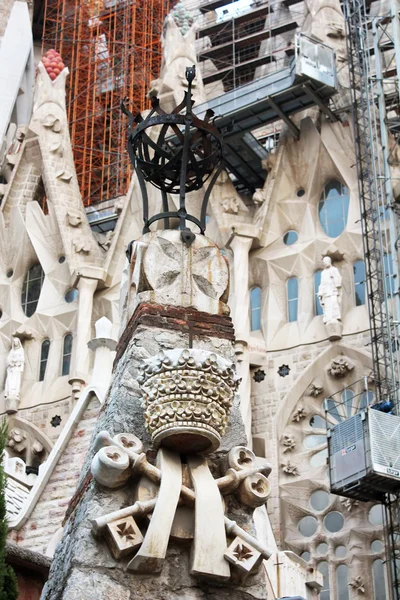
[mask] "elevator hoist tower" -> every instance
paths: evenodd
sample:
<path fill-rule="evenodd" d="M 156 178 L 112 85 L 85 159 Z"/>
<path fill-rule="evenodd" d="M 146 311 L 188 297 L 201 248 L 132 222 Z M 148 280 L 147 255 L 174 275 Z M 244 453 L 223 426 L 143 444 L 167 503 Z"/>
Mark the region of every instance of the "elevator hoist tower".
<path fill-rule="evenodd" d="M 400 316 L 398 247 L 399 237 L 400 180 L 394 177 L 395 172 L 399 173 L 397 159 L 400 136 L 400 34 L 399 8 L 395 0 L 386 3 L 384 14 L 378 14 L 382 3 L 372 3 L 365 0 L 344 0 L 343 5 L 345 15 L 356 157 L 366 273 L 366 282 L 370 320 L 373 373 L 365 378 L 364 393 L 360 402 L 352 407 L 343 405 L 343 394 L 325 400 L 328 431 L 329 468 L 332 493 L 363 501 L 380 501 L 385 507 L 386 547 L 390 600 L 400 600 L 400 389 L 399 385 L 400 367 Z M 333 426 L 332 413 L 340 409 L 347 418 Z M 372 385 L 375 393 L 367 392 Z"/>

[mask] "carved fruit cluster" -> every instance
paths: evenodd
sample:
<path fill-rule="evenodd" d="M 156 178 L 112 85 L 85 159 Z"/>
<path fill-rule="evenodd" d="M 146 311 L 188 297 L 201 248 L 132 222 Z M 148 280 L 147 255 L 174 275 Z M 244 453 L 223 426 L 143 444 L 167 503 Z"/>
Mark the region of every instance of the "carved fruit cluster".
<path fill-rule="evenodd" d="M 229 364 L 215 354 L 203 351 L 200 356 L 196 356 L 195 351 L 184 350 L 177 354 L 173 351 L 160 354 L 143 366 L 138 381 L 142 388 L 144 415 L 148 431 L 154 436 L 161 430 L 183 426 L 213 429 L 220 437 L 225 431 L 234 395 L 238 385 L 238 381 L 233 370 Z"/>
<path fill-rule="evenodd" d="M 42 59 L 43 64 L 51 80 L 55 80 L 57 77 L 65 67 L 64 63 L 59 53 L 54 49 L 49 49 L 45 54 Z"/>

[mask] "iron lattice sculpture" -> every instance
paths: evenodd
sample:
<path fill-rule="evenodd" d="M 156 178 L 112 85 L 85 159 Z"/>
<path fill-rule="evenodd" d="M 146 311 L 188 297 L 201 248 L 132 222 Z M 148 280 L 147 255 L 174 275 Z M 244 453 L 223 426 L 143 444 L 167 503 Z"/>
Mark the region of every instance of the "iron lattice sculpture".
<path fill-rule="evenodd" d="M 182 102 L 169 114 L 161 109 L 158 97 L 152 97 L 152 109 L 144 120 L 140 113 L 135 116 L 121 103 L 122 110 L 129 118 L 128 152 L 138 178 L 143 200 L 143 216 L 144 224 L 143 233 L 149 232 L 151 223 L 164 218 L 164 229 L 170 229 L 170 218 L 179 218 L 179 228 L 187 232 L 186 221 L 190 221 L 198 226 L 203 235 L 205 230 L 207 205 L 212 188 L 222 168 L 222 136 L 219 130 L 210 120 L 214 114 L 212 110 L 207 110 L 203 121 L 192 113 L 193 103 L 191 89 L 196 72 L 194 66 L 186 69 L 186 76 L 188 83 L 188 89 Z M 203 198 L 199 219 L 187 212 L 185 204 L 186 193 L 200 189 L 211 176 L 211 180 Z M 163 212 L 149 217 L 148 199 L 146 181 L 162 191 Z M 179 210 L 169 212 L 167 194 L 179 194 Z M 157 138 L 153 139 L 149 129 L 157 126 Z M 138 124 L 133 130 L 134 123 Z"/>

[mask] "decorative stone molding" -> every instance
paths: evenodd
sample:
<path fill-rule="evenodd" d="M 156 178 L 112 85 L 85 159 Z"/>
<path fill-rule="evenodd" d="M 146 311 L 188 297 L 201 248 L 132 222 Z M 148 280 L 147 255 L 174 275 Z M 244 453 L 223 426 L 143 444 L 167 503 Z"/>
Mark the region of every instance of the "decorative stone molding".
<path fill-rule="evenodd" d="M 310 396 L 316 397 L 318 396 L 323 392 L 324 388 L 323 384 L 317 380 L 313 382 L 312 382 L 309 388 L 309 392 L 308 392 Z"/>
<path fill-rule="evenodd" d="M 189 248 L 183 243 L 178 230 L 166 230 L 147 233 L 132 245 L 130 285 L 126 287 L 127 298 L 121 298 L 121 306 L 128 305 L 128 310 L 126 316 L 128 320 L 140 303 L 152 303 L 183 308 L 191 308 L 210 314 L 229 315 L 227 304 L 229 289 L 229 271 L 227 263 L 217 246 L 205 236 L 197 235 Z"/>
<path fill-rule="evenodd" d="M 297 466 L 293 465 L 292 465 L 290 461 L 285 462 L 287 463 L 283 463 L 281 464 L 282 470 L 283 472 L 288 475 L 295 476 L 299 475 L 299 472 Z"/>
<path fill-rule="evenodd" d="M 296 447 L 296 443 L 295 439 L 292 435 L 287 435 L 286 433 L 283 437 L 281 444 L 284 446 L 283 453 L 290 452 Z"/>
<path fill-rule="evenodd" d="M 92 241 L 82 236 L 83 237 L 77 237 L 73 239 L 73 245 L 76 253 L 89 253 L 92 247 Z"/>
<path fill-rule="evenodd" d="M 163 445 L 183 452 L 190 451 L 208 451 L 217 449 L 227 424 L 231 406 L 239 381 L 234 372 L 232 363 L 213 353 L 196 349 L 177 349 L 165 351 L 150 359 L 145 360 L 138 381 L 142 388 L 144 413 L 147 428 L 156 446 Z"/>
<path fill-rule="evenodd" d="M 333 377 L 338 378 L 342 378 L 346 376 L 350 372 L 354 369 L 354 365 L 352 361 L 347 357 L 343 355 L 340 355 L 332 360 L 328 368 L 328 373 Z"/>
<path fill-rule="evenodd" d="M 299 407 L 292 415 L 292 421 L 297 422 L 299 422 L 307 417 L 307 413 L 303 407 Z"/>
<path fill-rule="evenodd" d="M 351 510 L 359 505 L 359 503 L 357 500 L 349 498 L 342 498 L 340 501 L 341 503 L 349 513 Z"/>
<path fill-rule="evenodd" d="M 157 466 L 150 464 L 142 450 L 142 444 L 132 433 L 122 433 L 112 437 L 105 431 L 98 433 L 94 446 L 97 452 L 92 461 L 92 473 L 95 480 L 106 487 L 116 488 L 116 473 L 126 473 L 118 485 L 125 483 L 128 477 L 140 477 L 136 494 L 138 500 L 132 505 L 96 518 L 92 522 L 92 531 L 95 537 L 104 536 L 112 554 L 117 560 L 123 556 L 134 555 L 127 567 L 130 571 L 155 574 L 161 572 L 179 498 L 189 511 L 195 510 L 195 523 L 194 534 L 184 539 L 194 538 L 192 557 L 192 574 L 224 580 L 230 577 L 229 562 L 248 574 L 271 555 L 270 551 L 233 521 L 224 516 L 224 506 L 221 496 L 235 492 L 243 503 L 252 508 L 263 505 L 269 494 L 269 483 L 267 479 L 271 469 L 269 464 L 255 456 L 251 450 L 242 446 L 233 448 L 228 455 L 228 470 L 224 476 L 214 479 L 205 458 L 192 453 L 187 456 L 187 467 L 193 487 L 188 487 L 187 479 L 183 474 L 180 454 L 161 447 L 157 456 Z M 137 526 L 135 518 L 152 514 L 144 537 Z M 226 549 L 226 535 L 236 538 L 230 547 Z M 210 527 L 203 527 L 206 519 Z"/>
<path fill-rule="evenodd" d="M 82 224 L 83 216 L 81 212 L 76 209 L 71 207 L 67 211 L 67 217 L 69 225 L 73 227 L 78 227 Z"/>
<path fill-rule="evenodd" d="M 231 563 L 246 574 L 250 573 L 262 560 L 262 555 L 258 550 L 249 544 L 244 543 L 239 537 L 236 537 L 230 545 L 224 555 L 227 561 Z"/>
<path fill-rule="evenodd" d="M 221 201 L 221 206 L 224 212 L 230 214 L 237 214 L 239 211 L 239 203 L 237 198 L 233 197 L 228 197 L 230 198 L 223 198 Z"/>
<path fill-rule="evenodd" d="M 356 576 L 349 584 L 349 586 L 353 588 L 356 592 L 363 594 L 365 593 L 365 586 L 363 580 L 361 576 Z"/>
<path fill-rule="evenodd" d="M 262 188 L 257 188 L 252 197 L 253 202 L 257 205 L 260 205 L 264 203 L 265 199 L 265 197 L 264 192 Z"/>

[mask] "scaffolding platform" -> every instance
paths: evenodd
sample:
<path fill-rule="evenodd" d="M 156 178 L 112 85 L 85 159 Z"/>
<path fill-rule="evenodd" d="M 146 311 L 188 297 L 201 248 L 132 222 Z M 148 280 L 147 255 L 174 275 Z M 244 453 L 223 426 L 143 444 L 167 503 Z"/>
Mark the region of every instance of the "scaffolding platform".
<path fill-rule="evenodd" d="M 329 100 L 336 92 L 336 74 L 334 53 L 330 48 L 298 33 L 296 40 L 296 54 L 289 66 L 248 84 L 241 86 L 198 106 L 195 110 L 195 114 L 203 118 L 207 109 L 212 109 L 215 115 L 215 123 L 222 131 L 224 138 L 224 159 L 228 168 L 237 179 L 239 192 L 253 193 L 256 188 L 263 186 L 265 178 L 262 161 L 268 154 L 266 150 L 250 132 L 282 119 L 295 137 L 299 137 L 299 130 L 290 117 L 296 113 L 317 105 L 333 120 L 337 120 L 327 106 Z"/>

